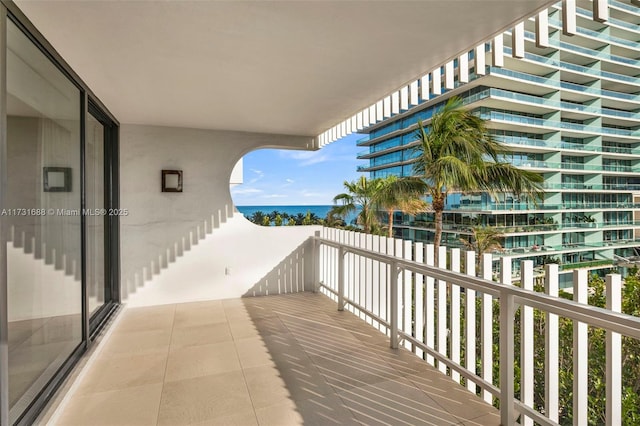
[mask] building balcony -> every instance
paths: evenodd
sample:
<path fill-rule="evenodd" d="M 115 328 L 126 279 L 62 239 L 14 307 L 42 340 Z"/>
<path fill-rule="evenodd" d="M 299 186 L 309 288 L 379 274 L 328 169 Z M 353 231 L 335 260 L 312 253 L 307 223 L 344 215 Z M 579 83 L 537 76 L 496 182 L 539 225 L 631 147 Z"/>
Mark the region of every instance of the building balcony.
<path fill-rule="evenodd" d="M 548 224 L 539 224 L 531 225 L 527 224 L 513 225 L 489 225 L 494 229 L 504 234 L 510 234 L 519 235 L 524 234 L 555 233 L 563 231 L 592 231 L 598 229 L 627 229 L 640 227 L 640 222 L 629 221 L 627 222 L 565 222 L 561 224 L 556 223 Z M 398 220 L 394 221 L 394 226 L 401 226 L 416 229 L 435 229 L 435 225 L 433 221 L 428 221 L 416 220 L 411 216 L 406 216 L 406 220 Z M 447 223 L 443 223 L 443 231 L 455 233 L 471 233 L 478 224 Z"/>
<path fill-rule="evenodd" d="M 599 126 L 592 126 L 564 121 L 558 121 L 499 111 L 488 110 L 484 110 L 476 113 L 482 119 L 491 121 L 502 122 L 507 124 L 516 123 L 525 127 L 530 127 L 533 129 L 539 128 L 563 130 L 572 134 L 583 135 L 583 134 L 604 135 L 608 135 L 613 139 L 623 139 L 640 135 L 640 131 L 622 128 L 618 128 Z"/>
<path fill-rule="evenodd" d="M 587 305 L 587 270 L 574 271 L 574 301 L 558 298 L 558 265 L 545 266 L 546 293 L 533 291 L 533 262 L 522 261 L 519 286 L 512 285 L 511 258 L 503 258 L 500 267 L 500 283 L 492 282 L 491 255 L 481 257 L 482 278 L 476 277 L 474 254 L 440 248 L 438 262 L 450 268 L 434 268 L 434 246 L 326 228 L 312 239 L 312 264 L 299 265 L 312 270 L 314 292 L 121 309 L 56 409 L 46 413 L 43 419 L 54 424 L 186 424 L 460 424 L 479 425 L 527 423 L 554 425 L 567 421 L 558 401 L 569 401 L 576 424 L 586 424 L 588 405 L 588 326 L 605 329 L 609 354 L 606 358 L 607 424 L 615 424 L 621 413 L 621 337 L 640 339 L 640 318 Z M 559 383 L 560 319 L 573 320 L 573 367 L 575 383 L 571 396 L 563 395 Z M 533 350 L 538 328 L 534 326 L 534 308 L 543 314 L 547 321 L 542 354 Z M 606 277 L 611 306 L 619 306 L 622 280 L 615 274 Z M 545 357 L 543 373 L 533 368 L 537 356 Z M 515 334 L 516 310 L 523 330 Z M 544 382 L 541 402 L 538 384 Z M 499 401 L 500 412 L 492 406 Z"/>
<path fill-rule="evenodd" d="M 552 89 L 558 89 L 569 90 L 585 94 L 594 98 L 598 97 L 607 98 L 622 102 L 627 102 L 631 105 L 635 105 L 640 101 L 640 97 L 635 94 L 595 88 L 535 75 L 509 69 L 494 67 L 489 67 L 489 74 L 501 76 L 539 85 L 547 86 Z M 525 58 L 533 61 L 551 65 L 557 68 L 564 69 L 564 68 L 575 71 L 587 71 L 586 67 L 565 63 L 548 58 L 531 54 L 527 54 Z M 608 77 L 615 80 L 622 80 L 626 82 L 636 84 L 637 78 L 631 77 L 624 79 L 625 76 L 612 73 L 607 73 Z M 592 70 L 590 74 L 599 73 Z M 628 80 L 633 78 L 633 81 Z"/>
<path fill-rule="evenodd" d="M 589 203 L 564 203 L 560 204 L 546 203 L 542 203 L 537 205 L 522 203 L 517 204 L 511 203 L 489 203 L 469 202 L 471 203 L 452 204 L 447 207 L 446 212 L 452 212 L 460 210 L 475 212 L 512 211 L 534 211 L 538 212 L 545 211 L 578 211 L 603 210 L 612 210 L 621 209 L 625 210 L 640 209 L 640 204 L 636 203 L 597 202 Z"/>
<path fill-rule="evenodd" d="M 278 425 L 311 424 L 424 424 L 499 424 L 499 415 L 496 409 L 405 349 L 390 349 L 388 337 L 349 311 L 338 312 L 335 303 L 324 295 L 307 292 L 287 295 L 258 297 L 124 309 L 119 314 L 66 398 L 48 420 L 59 425 L 116 424 L 147 424 L 170 425 L 193 423 L 201 424 Z"/>
<path fill-rule="evenodd" d="M 587 117 L 603 116 L 627 120 L 633 125 L 640 119 L 640 115 L 636 112 L 597 107 L 570 102 L 548 99 L 540 96 L 536 96 L 495 88 L 489 88 L 473 95 L 466 99 L 467 103 L 475 102 L 484 99 L 490 98 L 512 102 L 524 103 L 538 107 L 540 112 L 558 110 L 575 113 L 579 113 Z M 580 88 L 585 87 L 580 85 L 574 85 Z"/>

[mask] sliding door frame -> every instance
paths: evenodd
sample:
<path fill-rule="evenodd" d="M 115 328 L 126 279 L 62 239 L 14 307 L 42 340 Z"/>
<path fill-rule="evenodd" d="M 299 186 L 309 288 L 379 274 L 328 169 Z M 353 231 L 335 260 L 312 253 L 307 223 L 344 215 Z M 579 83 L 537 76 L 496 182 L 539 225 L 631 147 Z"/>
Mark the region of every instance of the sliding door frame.
<path fill-rule="evenodd" d="M 40 391 L 25 411 L 10 416 L 9 404 L 8 355 L 8 288 L 6 243 L 8 239 L 6 223 L 0 216 L 0 426 L 13 424 L 24 425 L 32 424 L 85 352 L 92 344 L 94 336 L 120 302 L 120 259 L 119 216 L 106 214 L 105 220 L 107 225 L 105 232 L 105 272 L 112 297 L 89 319 L 86 268 L 86 222 L 84 217 L 81 218 L 82 317 L 82 341 L 48 382 Z M 7 42 L 6 38 L 8 21 L 13 22 L 38 48 L 80 91 L 81 96 L 80 121 L 80 137 L 81 209 L 86 208 L 85 161 L 86 123 L 87 117 L 90 113 L 105 125 L 105 163 L 105 183 L 108 188 L 105 194 L 105 208 L 119 210 L 119 122 L 78 75 L 72 69 L 22 12 L 12 0 L 0 0 L 0 211 L 6 207 L 7 173 L 7 80 L 6 60 Z"/>

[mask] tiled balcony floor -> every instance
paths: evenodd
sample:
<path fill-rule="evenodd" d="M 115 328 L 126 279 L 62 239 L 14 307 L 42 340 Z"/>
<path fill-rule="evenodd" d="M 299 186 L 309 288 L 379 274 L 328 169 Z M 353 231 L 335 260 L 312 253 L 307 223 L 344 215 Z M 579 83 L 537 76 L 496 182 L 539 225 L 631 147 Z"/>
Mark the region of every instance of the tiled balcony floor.
<path fill-rule="evenodd" d="M 174 425 L 188 424 L 207 425 L 347 425 L 351 424 L 424 425 L 481 425 L 500 424 L 497 411 L 407 351 L 390 349 L 386 337 L 350 313 L 337 311 L 335 303 L 320 294 L 301 293 L 290 295 L 181 304 L 123 310 L 49 423 L 63 425 Z"/>

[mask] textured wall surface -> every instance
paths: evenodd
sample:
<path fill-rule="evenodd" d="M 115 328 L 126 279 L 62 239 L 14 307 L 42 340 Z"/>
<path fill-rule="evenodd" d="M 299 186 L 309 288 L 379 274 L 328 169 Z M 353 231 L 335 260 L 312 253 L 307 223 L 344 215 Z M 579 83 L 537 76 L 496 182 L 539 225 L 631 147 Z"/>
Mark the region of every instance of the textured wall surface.
<path fill-rule="evenodd" d="M 230 176 L 235 165 L 244 154 L 258 148 L 271 147 L 305 149 L 310 140 L 298 137 L 131 125 L 122 125 L 121 130 L 120 154 L 121 168 L 121 207 L 130 213 L 121 218 L 121 281 L 123 301 L 135 306 L 232 297 L 303 290 L 304 261 L 311 253 L 305 242 L 318 227 L 303 227 L 271 229 L 254 226 L 234 209 L 229 189 Z M 183 193 L 161 193 L 161 172 L 164 168 L 183 170 Z"/>

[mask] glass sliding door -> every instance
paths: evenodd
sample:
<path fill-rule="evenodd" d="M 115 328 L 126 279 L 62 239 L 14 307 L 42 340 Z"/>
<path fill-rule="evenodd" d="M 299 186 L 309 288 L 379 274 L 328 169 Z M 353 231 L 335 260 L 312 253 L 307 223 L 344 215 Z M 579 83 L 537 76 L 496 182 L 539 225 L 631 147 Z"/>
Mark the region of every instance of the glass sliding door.
<path fill-rule="evenodd" d="M 6 213 L 2 219 L 6 230 L 8 319 L 8 355 L 9 417 L 12 424 L 20 417 L 83 341 L 82 265 L 81 142 L 82 95 L 80 89 L 67 78 L 13 22 L 7 22 L 6 76 L 7 82 L 7 180 L 5 196 Z"/>
<path fill-rule="evenodd" d="M 117 125 L 90 99 L 85 124 L 84 162 L 85 168 L 84 180 L 85 184 L 85 245 L 86 287 L 90 334 L 96 331 L 114 303 L 118 303 L 118 219 L 117 174 L 113 171 L 117 169 Z"/>
<path fill-rule="evenodd" d="M 86 273 L 89 315 L 94 315 L 110 298 L 110 290 L 105 272 L 105 228 L 106 216 L 105 191 L 105 128 L 93 115 L 88 114 L 86 122 L 85 159 L 85 173 L 86 209 L 90 214 L 85 215 L 86 237 Z"/>
<path fill-rule="evenodd" d="M 113 214 L 119 208 L 118 171 L 118 123 L 73 71 L 42 37 L 15 4 L 3 2 L 0 7 L 0 47 L 7 55 L 0 55 L 0 226 L 0 424 L 32 424 L 43 407 L 92 342 L 92 337 L 119 303 L 119 217 Z"/>

